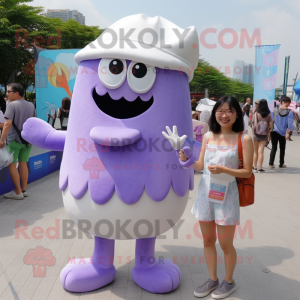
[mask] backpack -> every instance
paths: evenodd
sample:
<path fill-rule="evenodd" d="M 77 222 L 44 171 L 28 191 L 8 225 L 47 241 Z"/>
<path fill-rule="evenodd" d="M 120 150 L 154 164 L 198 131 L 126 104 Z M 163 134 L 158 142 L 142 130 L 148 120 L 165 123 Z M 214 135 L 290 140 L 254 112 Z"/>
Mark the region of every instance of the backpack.
<path fill-rule="evenodd" d="M 256 117 L 254 123 L 255 121 L 254 128 L 254 133 L 258 135 L 262 135 L 264 136 L 268 135 L 268 122 L 263 120 L 262 120 L 258 122 L 258 117 L 256 112 L 255 115 Z"/>

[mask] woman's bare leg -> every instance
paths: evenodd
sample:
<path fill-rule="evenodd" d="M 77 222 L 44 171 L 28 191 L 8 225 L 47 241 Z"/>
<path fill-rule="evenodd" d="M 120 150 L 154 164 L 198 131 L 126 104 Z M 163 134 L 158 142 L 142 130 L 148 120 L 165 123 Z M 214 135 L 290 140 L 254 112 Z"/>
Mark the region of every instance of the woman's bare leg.
<path fill-rule="evenodd" d="M 260 141 L 258 144 L 258 169 L 262 169 L 263 162 L 264 158 L 264 150 L 266 143 L 266 141 Z"/>
<path fill-rule="evenodd" d="M 200 228 L 203 236 L 204 252 L 205 258 L 209 273 L 210 279 L 214 280 L 215 282 L 217 279 L 217 253 L 215 244 L 216 242 L 216 225 L 214 220 L 209 222 L 205 222 L 199 221 L 200 225 Z"/>
<path fill-rule="evenodd" d="M 254 142 L 254 150 L 253 163 L 253 167 L 256 168 L 257 168 L 258 152 L 258 142 Z"/>
<path fill-rule="evenodd" d="M 233 275 L 236 264 L 237 256 L 236 251 L 233 245 L 233 241 L 236 225 L 225 226 L 217 225 L 217 228 L 219 243 L 224 253 L 224 259 L 226 272 L 225 279 L 227 282 L 232 283 L 233 279 Z"/>

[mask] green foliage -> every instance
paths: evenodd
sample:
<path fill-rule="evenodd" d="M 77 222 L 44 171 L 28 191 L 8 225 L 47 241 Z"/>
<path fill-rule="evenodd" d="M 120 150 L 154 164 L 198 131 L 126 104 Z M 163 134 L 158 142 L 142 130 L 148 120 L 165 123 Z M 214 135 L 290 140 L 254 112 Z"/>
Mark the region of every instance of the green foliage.
<path fill-rule="evenodd" d="M 69 20 L 64 23 L 59 18 L 53 19 L 46 17 L 43 13 L 43 7 L 35 7 L 24 4 L 32 2 L 34 0 L 0 0 L 0 84 L 6 88 L 7 83 L 13 81 L 22 83 L 26 89 L 29 85 L 34 84 L 34 55 L 33 46 L 49 49 L 59 49 L 82 48 L 95 39 L 101 34 L 102 30 L 95 26 L 88 26 L 82 25 L 74 20 Z"/>
<path fill-rule="evenodd" d="M 245 98 L 249 97 L 253 100 L 253 88 L 251 84 L 246 84 L 241 82 L 237 80 L 232 79 L 226 76 L 206 61 L 202 59 L 199 59 L 198 66 L 194 73 L 194 77 L 190 84 L 190 92 L 204 92 L 205 88 L 208 88 L 210 94 L 226 95 L 230 95 L 236 97 L 238 101 L 243 102 Z"/>
<path fill-rule="evenodd" d="M 39 29 L 45 26 L 44 18 L 40 14 L 43 8 L 29 6 L 20 3 L 30 2 L 33 0 L 25 0 L 21 1 L 17 0 L 0 0 L 0 83 L 6 87 L 7 82 L 15 79 L 20 73 L 24 72 L 24 68 L 33 57 L 33 51 L 25 47 L 16 47 L 15 36 L 19 29 L 23 28 L 29 31 L 33 30 L 33 28 Z M 31 82 L 28 78 L 27 83 Z M 22 35 L 20 35 L 20 40 L 22 39 Z"/>
<path fill-rule="evenodd" d="M 27 100 L 32 101 L 36 99 L 36 95 L 35 92 L 28 92 L 27 95 Z"/>

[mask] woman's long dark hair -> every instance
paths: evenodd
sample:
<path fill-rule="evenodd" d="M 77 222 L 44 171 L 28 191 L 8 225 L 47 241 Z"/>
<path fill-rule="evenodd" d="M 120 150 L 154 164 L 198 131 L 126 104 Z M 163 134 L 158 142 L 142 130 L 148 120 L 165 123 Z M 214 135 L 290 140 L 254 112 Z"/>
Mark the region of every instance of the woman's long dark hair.
<path fill-rule="evenodd" d="M 268 103 L 266 99 L 261 99 L 258 106 L 257 112 L 260 113 L 263 118 L 267 117 L 270 113 L 269 106 L 268 108 Z"/>
<path fill-rule="evenodd" d="M 71 102 L 69 98 L 68 97 L 64 97 L 62 100 L 62 107 L 63 109 L 68 111 L 69 109 L 70 111 L 70 106 Z"/>
<path fill-rule="evenodd" d="M 216 112 L 224 103 L 228 104 L 230 109 L 234 109 L 235 110 L 237 114 L 237 118 L 232 127 L 233 131 L 238 133 L 244 131 L 244 126 L 242 110 L 240 106 L 238 101 L 233 97 L 229 96 L 222 96 L 216 103 L 212 111 L 211 118 L 210 116 L 209 122 L 209 126 L 210 130 L 214 133 L 220 133 L 221 129 L 221 125 L 217 122 L 216 117 Z"/>

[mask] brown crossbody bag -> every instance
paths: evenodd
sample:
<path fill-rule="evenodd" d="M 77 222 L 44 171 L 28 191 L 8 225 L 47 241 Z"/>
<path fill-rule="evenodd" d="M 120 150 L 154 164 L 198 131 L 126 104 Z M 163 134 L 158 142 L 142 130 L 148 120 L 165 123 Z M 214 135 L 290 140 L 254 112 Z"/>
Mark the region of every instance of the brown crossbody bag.
<path fill-rule="evenodd" d="M 253 173 L 252 173 L 250 178 L 236 178 L 239 193 L 239 197 L 240 207 L 243 207 L 248 206 L 254 204 L 254 193 L 255 177 Z M 239 165 L 239 169 L 243 169 L 243 159 L 242 144 L 241 140 L 242 134 L 241 132 L 238 137 L 238 153 Z"/>

